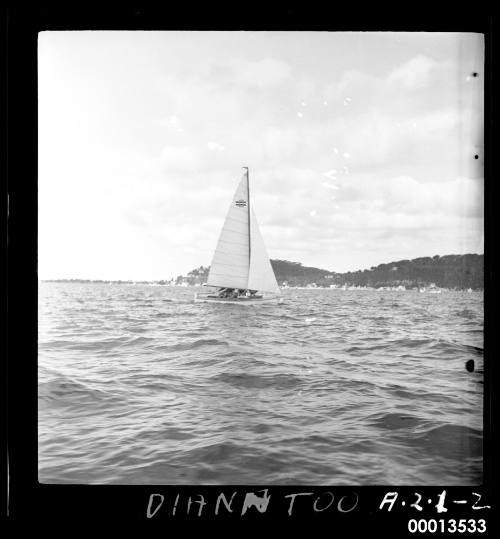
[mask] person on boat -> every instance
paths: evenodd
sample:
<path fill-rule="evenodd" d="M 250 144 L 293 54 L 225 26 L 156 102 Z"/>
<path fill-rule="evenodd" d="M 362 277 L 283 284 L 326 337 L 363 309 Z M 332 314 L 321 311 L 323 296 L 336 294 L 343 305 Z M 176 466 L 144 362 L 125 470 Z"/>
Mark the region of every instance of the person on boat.
<path fill-rule="evenodd" d="M 225 298 L 229 297 L 232 291 L 232 289 L 225 287 L 227 288 L 222 288 L 219 293 L 219 297 L 221 298 Z"/>
<path fill-rule="evenodd" d="M 249 295 L 252 297 L 256 295 L 257 291 L 258 290 L 249 290 Z"/>
<path fill-rule="evenodd" d="M 232 293 L 231 297 L 233 298 L 237 298 L 239 295 L 239 291 L 238 289 L 234 289 L 232 292 Z"/>

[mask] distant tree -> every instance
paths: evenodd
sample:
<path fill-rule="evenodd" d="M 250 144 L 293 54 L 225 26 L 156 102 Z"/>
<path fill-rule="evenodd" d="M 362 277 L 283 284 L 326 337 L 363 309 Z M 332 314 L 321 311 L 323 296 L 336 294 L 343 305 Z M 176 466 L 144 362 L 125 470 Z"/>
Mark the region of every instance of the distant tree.
<path fill-rule="evenodd" d="M 341 285 L 371 286 L 375 287 L 404 285 L 408 287 L 415 287 L 428 286 L 431 282 L 440 287 L 455 288 L 484 288 L 484 255 L 468 254 L 466 255 L 451 255 L 427 257 L 421 257 L 410 260 L 402 260 L 373 266 L 369 269 L 343 273 L 338 273 L 313 267 L 304 266 L 300 263 L 276 259 L 270 261 L 278 282 L 288 281 L 289 286 L 305 286 L 314 282 L 319 286 L 328 286 L 332 284 Z M 177 285 L 186 279 L 192 284 L 206 282 L 210 266 L 205 267 L 201 266 L 188 273 L 188 277 L 178 276 L 175 281 Z"/>

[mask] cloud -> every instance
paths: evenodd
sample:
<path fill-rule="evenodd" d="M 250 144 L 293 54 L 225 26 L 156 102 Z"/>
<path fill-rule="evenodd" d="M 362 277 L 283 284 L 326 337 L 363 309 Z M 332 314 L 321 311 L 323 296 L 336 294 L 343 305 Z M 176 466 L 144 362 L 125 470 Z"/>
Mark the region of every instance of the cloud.
<path fill-rule="evenodd" d="M 158 123 L 162 126 L 173 128 L 179 128 L 180 121 L 178 117 L 174 114 L 175 115 L 170 115 L 166 117 L 163 117 L 158 120 Z"/>
<path fill-rule="evenodd" d="M 291 77 L 291 70 L 288 64 L 284 62 L 270 58 L 266 58 L 261 60 L 251 62 L 247 61 L 241 61 L 233 65 L 238 81 L 242 84 L 252 87 L 262 88 L 271 87 L 282 83 Z"/>
<path fill-rule="evenodd" d="M 322 185 L 322 186 L 327 188 L 330 189 L 337 190 L 339 189 L 337 185 L 331 184 L 327 182 L 323 182 Z"/>
<path fill-rule="evenodd" d="M 193 146 L 165 146 L 162 150 L 158 161 L 160 168 L 172 171 L 177 171 L 194 170 L 198 168 L 200 160 L 198 151 Z"/>
<path fill-rule="evenodd" d="M 452 180 L 421 183 L 411 176 L 395 176 L 391 177 L 353 174 L 339 179 L 334 198 L 325 195 L 324 188 L 329 184 L 321 181 L 322 174 L 313 170 L 302 170 L 301 174 L 305 181 L 300 183 L 290 182 L 283 189 L 284 197 L 261 197 L 259 205 L 259 218 L 270 254 L 295 260 L 300 251 L 311 263 L 337 271 L 346 270 L 344 260 L 349 259 L 353 265 L 358 260 L 358 267 L 366 267 L 367 256 L 375 264 L 393 258 L 409 258 L 426 255 L 430 251 L 440 253 L 476 251 L 483 223 L 483 210 L 482 206 L 483 184 L 481 180 L 459 177 Z M 295 177 L 295 172 L 290 169 L 286 171 L 290 177 Z"/>
<path fill-rule="evenodd" d="M 397 68 L 388 75 L 388 82 L 399 84 L 406 89 L 410 89 L 423 88 L 429 85 L 433 72 L 439 64 L 436 61 L 428 57 L 422 55 L 418 55 Z"/>
<path fill-rule="evenodd" d="M 416 114 L 409 109 L 405 117 L 378 109 L 374 109 L 354 115 L 341 117 L 329 127 L 327 136 L 331 142 L 341 141 L 343 149 L 332 156 L 331 165 L 337 165 L 340 171 L 345 164 L 339 157 L 349 160 L 351 170 L 380 168 L 384 166 L 399 167 L 401 172 L 428 164 L 436 169 L 444 170 L 443 180 L 462 174 L 470 175 L 472 167 L 478 167 L 471 159 L 463 160 L 460 155 L 473 155 L 472 141 L 468 141 L 467 125 L 463 123 L 461 110 L 450 106 L 424 114 Z"/>
<path fill-rule="evenodd" d="M 300 134 L 296 129 L 273 126 L 269 126 L 264 131 L 262 135 L 255 143 L 260 144 L 262 148 L 262 157 L 270 164 L 282 164 L 293 157 L 302 142 Z"/>
<path fill-rule="evenodd" d="M 353 97 L 355 102 L 361 100 L 366 103 L 366 96 L 371 94 L 363 95 L 363 88 L 373 92 L 381 83 L 381 79 L 355 69 L 345 71 L 341 74 L 339 80 L 328 83 L 325 87 L 321 99 L 331 105 L 337 101 L 346 107 L 351 104 Z"/>
<path fill-rule="evenodd" d="M 460 177 L 446 182 L 420 183 L 410 177 L 395 177 L 381 185 L 385 211 L 391 210 L 403 212 L 408 216 L 421 215 L 445 215 L 465 218 L 472 217 L 481 217 L 482 213 L 483 181 Z"/>
<path fill-rule="evenodd" d="M 221 152 L 225 150 L 225 147 L 222 145 L 218 143 L 212 141 L 207 143 L 207 148 L 210 150 L 218 152 Z"/>
<path fill-rule="evenodd" d="M 351 210 L 377 212 L 384 213 L 389 216 L 396 213 L 403 213 L 409 216 L 436 215 L 446 215 L 465 218 L 478 218 L 482 216 L 483 208 L 483 180 L 460 177 L 448 181 L 420 182 L 409 176 L 383 177 L 371 177 L 364 175 L 350 177 L 349 184 L 344 180 L 336 195 L 338 200 L 351 205 Z"/>
<path fill-rule="evenodd" d="M 398 256 L 413 257 L 477 244 L 482 220 L 482 160 L 473 159 L 482 147 L 482 102 L 480 81 L 466 79 L 463 60 L 457 57 L 457 37 L 443 36 L 427 41 L 424 35 L 417 46 L 401 35 L 401 46 L 395 51 L 369 46 L 380 42 L 372 36 L 307 36 L 307 46 L 283 36 L 240 33 L 165 36 L 144 35 L 137 41 L 109 34 L 96 47 L 93 36 L 80 36 L 80 47 L 67 46 L 62 35 L 48 66 L 42 57 L 40 81 L 40 215 L 41 245 L 54 244 L 42 257 L 56 268 L 58 260 L 92 260 L 98 274 L 100 260 L 93 253 L 125 235 L 133 240 L 127 252 L 140 252 L 147 271 L 157 252 L 167 253 L 154 271 L 161 277 L 168 268 L 208 263 L 243 164 L 250 167 L 255 207 L 269 254 L 341 271 L 351 264 L 362 267 Z M 72 236 L 80 239 L 68 253 L 57 255 L 60 244 Z M 477 56 L 466 68 L 473 69 L 481 55 L 473 48 L 460 45 L 466 57 Z M 116 264 L 118 275 L 128 267 L 123 261 Z M 95 223 L 89 228 L 88 213 L 95 215 Z M 204 260 L 196 260 L 196 251 L 207 254 Z M 336 39 L 346 53 L 337 55 Z M 439 40 L 446 40 L 446 47 L 435 46 Z M 194 252 L 188 259 L 186 245 Z"/>

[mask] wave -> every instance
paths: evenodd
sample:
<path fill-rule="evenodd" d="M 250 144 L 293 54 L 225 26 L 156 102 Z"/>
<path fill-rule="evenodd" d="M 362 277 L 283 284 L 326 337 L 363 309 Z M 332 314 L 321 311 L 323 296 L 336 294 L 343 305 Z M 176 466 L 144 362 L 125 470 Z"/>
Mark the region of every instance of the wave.
<path fill-rule="evenodd" d="M 49 403 L 56 402 L 69 404 L 73 406 L 78 406 L 82 404 L 98 403 L 104 401 L 116 400 L 118 398 L 117 394 L 100 388 L 92 387 L 86 383 L 63 375 L 59 375 L 49 380 L 38 383 L 38 397 L 41 401 Z"/>
<path fill-rule="evenodd" d="M 193 484 L 385 484 L 472 484 L 480 476 L 482 462 L 483 364 L 481 303 L 469 294 L 466 302 L 445 293 L 429 302 L 420 294 L 400 294 L 394 298 L 375 292 L 349 294 L 315 291 L 290 291 L 286 305 L 239 313 L 215 306 L 193 305 L 185 289 L 157 289 L 154 295 L 139 287 L 110 288 L 107 294 L 96 294 L 101 288 L 88 286 L 65 299 L 56 288 L 40 301 L 39 410 L 39 472 L 47 482 Z M 465 363 L 473 360 L 474 373 L 466 372 Z"/>
<path fill-rule="evenodd" d="M 443 424 L 429 429 L 414 437 L 413 441 L 418 443 L 417 447 L 430 455 L 435 454 L 449 458 L 458 459 L 466 457 L 471 458 L 481 457 L 483 442 L 482 430 L 476 428 L 454 424 Z"/>
<path fill-rule="evenodd" d="M 169 352 L 190 350 L 194 350 L 202 347 L 209 346 L 223 346 L 228 344 L 225 340 L 215 339 L 197 339 L 199 340 L 182 342 L 172 345 L 154 346 L 155 351 Z"/>
<path fill-rule="evenodd" d="M 360 355 L 383 350 L 390 353 L 395 353 L 401 357 L 412 357 L 418 351 L 419 355 L 424 351 L 426 356 L 437 356 L 441 359 L 447 359 L 455 358 L 457 353 L 464 354 L 483 354 L 483 348 L 463 343 L 441 339 L 417 338 L 406 337 L 394 339 L 376 344 L 373 342 L 373 338 L 366 337 L 362 343 L 351 346 L 346 349 L 347 354 Z M 405 350 L 411 351 L 411 354 L 405 354 Z"/>
<path fill-rule="evenodd" d="M 222 382 L 236 387 L 253 388 L 265 388 L 290 389 L 295 388 L 303 383 L 302 379 L 292 374 L 280 374 L 258 375 L 243 373 L 224 373 L 213 376 L 211 380 L 218 382 Z"/>
<path fill-rule="evenodd" d="M 421 424 L 421 420 L 417 416 L 400 413 L 394 413 L 392 412 L 381 415 L 377 415 L 369 420 L 369 423 L 374 426 L 381 429 L 387 430 L 406 429 L 404 430 L 413 429 Z"/>
<path fill-rule="evenodd" d="M 177 316 L 177 314 L 172 312 L 158 312 L 151 315 L 155 318 L 168 318 Z"/>
<path fill-rule="evenodd" d="M 406 388 L 398 386 L 388 386 L 383 388 L 392 396 L 407 402 L 414 402 L 417 396 L 414 389 Z M 426 391 L 419 389 L 418 396 L 419 401 L 432 402 L 438 402 L 451 404 L 453 399 L 452 398 L 441 393 L 435 393 Z"/>
<path fill-rule="evenodd" d="M 452 341 L 442 340 L 438 340 L 431 343 L 431 347 L 433 351 L 441 353 L 447 353 L 451 355 L 458 353 L 472 353 L 482 355 L 483 353 L 483 348 L 463 343 Z"/>
<path fill-rule="evenodd" d="M 475 312 L 467 308 L 464 308 L 464 309 L 456 311 L 454 314 L 459 317 L 465 318 L 471 320 L 477 319 L 482 317 Z"/>
<path fill-rule="evenodd" d="M 411 447 L 414 452 L 421 452 L 429 456 L 435 455 L 450 459 L 475 458 L 482 455 L 482 430 L 468 426 L 446 423 L 437 424 L 433 421 L 424 418 L 418 415 L 391 412 L 380 415 L 373 416 L 369 422 L 371 426 L 387 432 L 387 441 L 392 437 L 399 442 L 403 442 L 406 446 Z"/>
<path fill-rule="evenodd" d="M 84 340 L 65 340 L 61 339 L 48 342 L 40 343 L 39 347 L 45 350 L 48 349 L 55 349 L 82 350 L 86 351 L 100 349 L 107 350 L 115 348 L 134 347 L 153 341 L 152 337 L 138 336 L 129 337 L 127 334 L 120 337 L 112 337 Z"/>

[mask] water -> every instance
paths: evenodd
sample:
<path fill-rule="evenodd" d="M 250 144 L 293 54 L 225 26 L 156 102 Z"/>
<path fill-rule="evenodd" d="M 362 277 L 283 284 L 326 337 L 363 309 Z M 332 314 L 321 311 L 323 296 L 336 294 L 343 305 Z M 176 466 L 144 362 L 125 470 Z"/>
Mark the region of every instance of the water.
<path fill-rule="evenodd" d="M 435 295 L 410 291 L 283 290 L 283 304 L 248 306 L 192 303 L 195 288 L 130 285 L 39 283 L 39 480 L 46 483 L 339 485 L 368 484 L 473 485 L 482 481 L 483 339 L 483 294 L 448 291 Z M 474 373 L 467 372 L 465 362 L 471 359 L 476 363 Z"/>

